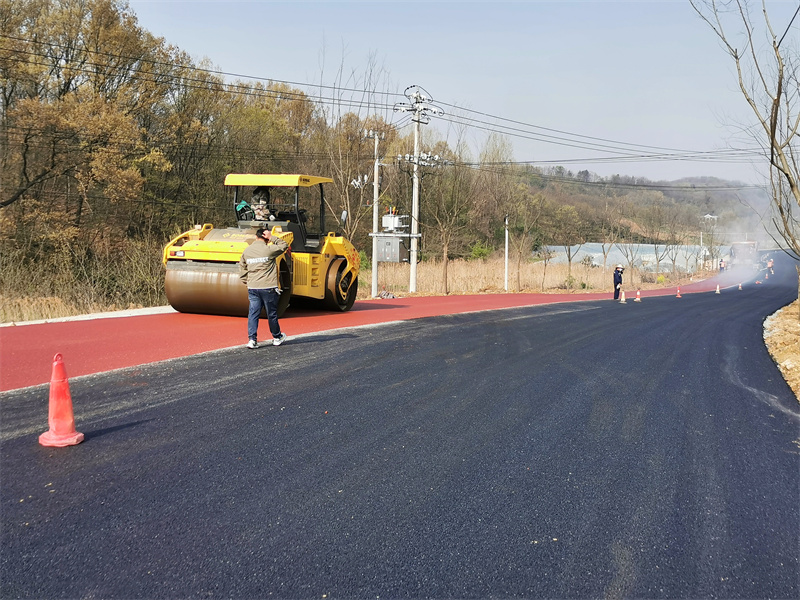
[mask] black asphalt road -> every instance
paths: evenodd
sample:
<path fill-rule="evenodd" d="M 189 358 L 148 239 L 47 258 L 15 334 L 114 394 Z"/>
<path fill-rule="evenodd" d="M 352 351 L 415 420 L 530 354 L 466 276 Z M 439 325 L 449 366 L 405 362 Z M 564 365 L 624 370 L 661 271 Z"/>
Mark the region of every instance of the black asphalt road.
<path fill-rule="evenodd" d="M 654 598 L 797 598 L 800 594 L 800 406 L 769 356 L 762 341 L 762 319 L 797 296 L 797 276 L 792 265 L 762 284 L 712 293 L 645 299 L 642 303 L 580 302 L 443 317 L 297 337 L 279 348 L 236 349 L 70 381 L 77 425 L 87 440 L 65 450 L 41 447 L 36 439 L 47 427 L 47 387 L 0 394 L 2 482 L 2 546 L 0 595 L 4 598 Z"/>

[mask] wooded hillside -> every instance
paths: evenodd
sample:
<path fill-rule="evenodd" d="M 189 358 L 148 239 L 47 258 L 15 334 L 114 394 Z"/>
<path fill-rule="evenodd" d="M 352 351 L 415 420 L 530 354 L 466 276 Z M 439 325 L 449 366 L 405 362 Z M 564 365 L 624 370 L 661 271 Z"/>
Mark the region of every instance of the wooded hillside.
<path fill-rule="evenodd" d="M 198 223 L 231 224 L 235 216 L 221 184 L 229 172 L 306 173 L 331 177 L 335 181 L 328 193 L 329 219 L 362 250 L 370 250 L 372 188 L 351 184 L 373 168 L 373 140 L 364 137 L 365 129 L 382 132 L 381 212 L 396 206 L 400 214 L 410 213 L 411 185 L 407 164 L 391 157 L 413 153 L 413 131 L 386 121 L 375 108 L 390 106 L 403 95 L 332 88 L 323 101 L 281 82 L 229 80 L 206 64 L 196 64 L 187 54 L 139 27 L 134 12 L 118 0 L 0 0 L 0 142 L 0 271 L 4 298 L 45 298 L 66 300 L 85 310 L 165 303 L 160 250 L 170 238 Z M 505 215 L 517 260 L 526 260 L 544 244 L 637 241 L 670 244 L 695 243 L 702 228 L 711 226 L 701 217 L 715 215 L 710 244 L 731 241 L 722 235 L 760 231 L 758 212 L 768 203 L 760 191 L 713 179 L 658 183 L 628 176 L 602 178 L 584 170 L 575 174 L 561 167 L 545 170 L 513 164 L 513 150 L 506 139 L 491 137 L 475 159 L 464 142 L 448 143 L 435 138 L 432 128 L 425 131 L 424 151 L 440 156 L 440 166 L 422 168 L 420 229 L 423 259 L 484 256 L 503 246 Z M 350 216 L 344 225 L 336 221 L 344 209 Z"/>

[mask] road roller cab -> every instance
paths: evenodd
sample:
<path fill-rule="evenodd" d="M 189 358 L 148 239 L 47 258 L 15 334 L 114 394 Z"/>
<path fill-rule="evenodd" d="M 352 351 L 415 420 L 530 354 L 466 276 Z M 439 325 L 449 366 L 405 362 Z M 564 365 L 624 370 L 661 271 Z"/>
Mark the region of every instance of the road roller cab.
<path fill-rule="evenodd" d="M 239 279 L 238 262 L 242 252 L 255 238 L 255 230 L 263 226 L 289 243 L 291 249 L 277 260 L 282 291 L 278 314 L 283 314 L 291 301 L 343 312 L 352 308 L 357 292 L 360 263 L 358 252 L 344 236 L 326 230 L 324 184 L 332 182 L 329 178 L 304 175 L 272 174 L 229 174 L 224 182 L 237 222 L 237 227 L 216 229 L 210 224 L 199 225 L 171 240 L 164 250 L 163 261 L 166 268 L 165 288 L 168 301 L 178 311 L 195 313 L 246 316 L 248 309 L 247 288 Z"/>

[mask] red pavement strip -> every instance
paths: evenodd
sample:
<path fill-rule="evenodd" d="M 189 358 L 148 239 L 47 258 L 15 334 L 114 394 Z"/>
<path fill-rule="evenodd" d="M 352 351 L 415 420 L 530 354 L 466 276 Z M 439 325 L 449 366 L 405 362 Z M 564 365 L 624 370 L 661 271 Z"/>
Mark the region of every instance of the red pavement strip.
<path fill-rule="evenodd" d="M 82 376 L 192 355 L 214 350 L 244 345 L 247 340 L 247 318 L 172 313 L 10 325 L 0 327 L 0 392 L 49 383 L 54 355 L 61 353 L 69 377 Z M 445 315 L 552 303 L 610 299 L 611 293 L 461 295 L 360 300 L 356 302 L 352 310 L 345 313 L 295 310 L 288 311 L 281 320 L 283 330 L 290 337 L 305 334 L 344 328 Z M 712 279 L 683 286 L 680 293 L 715 291 L 715 284 Z M 676 288 L 641 291 L 641 296 L 676 295 Z M 626 301 L 633 302 L 636 292 L 629 292 Z M 259 329 L 263 339 L 266 323 L 262 323 Z"/>

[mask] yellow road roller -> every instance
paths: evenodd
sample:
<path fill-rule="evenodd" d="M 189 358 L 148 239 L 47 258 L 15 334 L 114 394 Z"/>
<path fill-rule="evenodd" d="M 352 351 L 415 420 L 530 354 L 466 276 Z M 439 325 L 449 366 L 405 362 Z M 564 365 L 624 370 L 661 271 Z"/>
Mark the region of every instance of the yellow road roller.
<path fill-rule="evenodd" d="M 181 312 L 237 316 L 247 316 L 249 303 L 246 285 L 240 280 L 238 262 L 244 249 L 255 240 L 255 231 L 259 228 L 266 228 L 289 243 L 289 250 L 277 260 L 281 290 L 279 316 L 293 303 L 345 312 L 352 308 L 357 294 L 360 263 L 359 254 L 348 239 L 326 230 L 324 184 L 333 182 L 330 178 L 292 174 L 228 174 L 224 182 L 227 195 L 236 217 L 237 227 L 217 229 L 211 224 L 198 225 L 172 239 L 164 248 L 163 261 L 166 269 L 165 290 L 170 306 Z"/>

